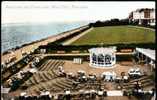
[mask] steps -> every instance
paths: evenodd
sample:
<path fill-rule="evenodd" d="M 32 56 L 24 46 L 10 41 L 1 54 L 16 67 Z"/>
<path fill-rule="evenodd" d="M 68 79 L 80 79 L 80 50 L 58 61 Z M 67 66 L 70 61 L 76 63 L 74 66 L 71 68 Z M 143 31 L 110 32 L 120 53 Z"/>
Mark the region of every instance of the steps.
<path fill-rule="evenodd" d="M 150 76 L 144 76 L 138 79 L 131 80 L 129 83 L 123 83 L 122 86 L 123 88 L 127 89 L 131 88 L 129 89 L 134 88 L 134 82 L 138 82 L 137 81 L 141 83 L 142 87 L 150 86 L 154 84 L 153 80 L 148 77 Z"/>
<path fill-rule="evenodd" d="M 53 91 L 51 90 L 63 91 L 65 89 L 72 88 L 73 84 L 72 80 L 61 77 L 57 77 L 60 75 L 57 74 L 58 68 L 59 66 L 63 66 L 65 62 L 61 60 L 48 60 L 40 66 L 38 70 L 38 72 L 34 73 L 32 77 L 25 82 L 24 85 L 30 87 L 28 88 L 30 91 L 39 92 L 44 90 Z"/>
<path fill-rule="evenodd" d="M 30 90 L 34 90 L 34 89 L 39 92 L 40 91 L 46 90 L 50 91 L 54 89 L 60 91 L 64 91 L 62 90 L 72 88 L 73 84 L 72 86 L 73 83 L 72 80 L 64 78 L 58 78 L 45 82 L 41 82 L 38 84 L 34 85 L 30 87 L 29 86 Z"/>

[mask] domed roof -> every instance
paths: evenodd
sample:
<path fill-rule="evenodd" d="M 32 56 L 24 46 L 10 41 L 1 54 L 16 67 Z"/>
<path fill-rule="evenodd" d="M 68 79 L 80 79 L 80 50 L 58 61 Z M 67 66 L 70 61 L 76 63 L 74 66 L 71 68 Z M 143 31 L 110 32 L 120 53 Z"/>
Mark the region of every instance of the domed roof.
<path fill-rule="evenodd" d="M 115 53 L 116 51 L 116 47 L 110 47 L 108 48 L 101 47 L 97 48 L 93 48 L 89 49 L 89 52 L 97 54 L 103 54 L 106 53 L 104 54 L 109 53 Z"/>

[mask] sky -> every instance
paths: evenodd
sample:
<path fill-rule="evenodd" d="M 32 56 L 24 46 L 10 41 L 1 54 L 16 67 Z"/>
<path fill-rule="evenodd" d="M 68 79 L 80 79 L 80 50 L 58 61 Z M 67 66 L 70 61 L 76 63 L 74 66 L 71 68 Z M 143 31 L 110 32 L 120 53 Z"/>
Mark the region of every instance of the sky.
<path fill-rule="evenodd" d="M 130 1 L 122 2 L 88 2 L 90 1 L 82 2 L 75 1 L 71 2 L 66 2 L 52 1 L 54 2 L 46 1 L 48 2 L 40 1 L 36 2 L 30 1 L 3 1 L 1 4 L 2 11 L 1 14 L 1 18 L 2 24 L 9 23 L 34 23 L 53 22 L 64 22 L 83 21 L 91 21 L 103 20 L 101 21 L 108 20 L 113 18 L 117 18 L 122 19 L 127 18 L 130 12 L 140 8 L 155 8 L 155 2 L 151 1 L 137 2 L 138 1 L 128 2 Z"/>

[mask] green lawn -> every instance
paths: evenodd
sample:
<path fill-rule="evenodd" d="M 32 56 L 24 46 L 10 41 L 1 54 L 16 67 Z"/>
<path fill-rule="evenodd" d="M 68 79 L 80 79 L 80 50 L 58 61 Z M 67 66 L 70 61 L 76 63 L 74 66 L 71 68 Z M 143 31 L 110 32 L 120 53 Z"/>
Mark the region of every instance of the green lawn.
<path fill-rule="evenodd" d="M 132 43 L 147 43 L 151 42 L 155 43 L 155 31 L 153 31 L 149 29 L 139 28 L 137 26 L 137 28 L 130 26 L 107 26 L 103 27 L 97 27 L 92 30 L 88 33 L 83 36 L 71 44 L 74 45 L 83 45 L 90 44 L 88 45 L 98 44 L 102 44 L 100 43 L 106 44 L 110 44 L 127 43 L 125 44 Z"/>

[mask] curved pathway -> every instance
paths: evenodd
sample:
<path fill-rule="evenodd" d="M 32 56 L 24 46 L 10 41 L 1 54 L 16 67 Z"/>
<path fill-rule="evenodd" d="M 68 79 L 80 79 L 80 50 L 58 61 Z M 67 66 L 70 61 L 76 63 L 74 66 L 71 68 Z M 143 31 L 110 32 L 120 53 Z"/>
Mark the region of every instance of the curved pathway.
<path fill-rule="evenodd" d="M 139 28 L 152 30 L 153 31 L 155 31 L 155 29 L 144 27 L 140 26 L 136 26 L 128 25 L 131 27 Z"/>
<path fill-rule="evenodd" d="M 83 32 L 80 34 L 67 41 L 66 41 L 63 43 L 61 44 L 66 45 L 68 45 L 74 42 L 78 39 L 86 34 L 92 30 L 94 28 L 91 28 L 89 29 L 84 32 Z"/>

